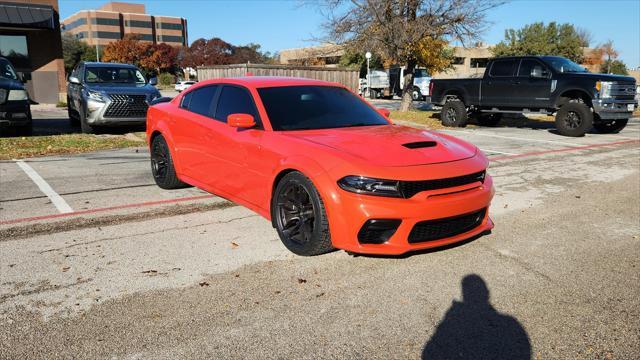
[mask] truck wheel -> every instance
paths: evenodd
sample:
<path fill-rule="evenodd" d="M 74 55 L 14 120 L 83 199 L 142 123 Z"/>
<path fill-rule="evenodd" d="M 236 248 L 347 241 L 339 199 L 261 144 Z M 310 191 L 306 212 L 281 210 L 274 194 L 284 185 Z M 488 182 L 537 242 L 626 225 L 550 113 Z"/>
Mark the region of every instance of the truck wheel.
<path fill-rule="evenodd" d="M 491 114 L 482 114 L 478 116 L 477 120 L 479 125 L 489 127 L 493 127 L 497 126 L 500 122 L 502 117 L 502 114 L 498 113 L 495 113 Z"/>
<path fill-rule="evenodd" d="M 413 88 L 411 95 L 413 101 L 417 101 L 422 100 L 422 95 L 419 88 L 415 87 L 417 88 Z"/>
<path fill-rule="evenodd" d="M 466 126 L 468 119 L 467 111 L 465 106 L 463 102 L 459 100 L 447 101 L 442 108 L 441 113 L 441 121 L 444 126 L 453 127 L 462 127 Z"/>
<path fill-rule="evenodd" d="M 593 121 L 593 115 L 589 107 L 583 103 L 571 102 L 562 106 L 557 112 L 555 122 L 557 130 L 561 135 L 573 137 L 579 137 L 584 136 L 587 131 L 592 127 Z"/>
<path fill-rule="evenodd" d="M 603 121 L 595 122 L 593 126 L 598 132 L 606 134 L 609 133 L 617 133 L 623 129 L 628 123 L 628 119 L 617 119 L 615 120 Z"/>
<path fill-rule="evenodd" d="M 370 99 L 376 99 L 378 98 L 378 94 L 377 90 L 371 89 L 369 91 Z"/>

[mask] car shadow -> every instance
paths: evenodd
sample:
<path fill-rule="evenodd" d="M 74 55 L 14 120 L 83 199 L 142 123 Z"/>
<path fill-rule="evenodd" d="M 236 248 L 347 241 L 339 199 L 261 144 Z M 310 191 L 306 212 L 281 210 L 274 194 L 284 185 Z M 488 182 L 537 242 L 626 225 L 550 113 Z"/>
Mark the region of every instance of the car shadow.
<path fill-rule="evenodd" d="M 515 360 L 531 358 L 531 345 L 529 337 L 523 326 L 512 316 L 498 312 L 490 303 L 490 292 L 486 283 L 479 275 L 471 274 L 464 277 L 461 282 L 462 292 L 462 301 L 454 300 L 430 339 L 425 343 L 422 353 L 422 359 L 509 359 Z"/>
<path fill-rule="evenodd" d="M 32 133 L 27 135 L 18 132 L 11 128 L 2 129 L 0 133 L 0 137 L 20 137 L 43 136 L 74 134 L 82 134 L 80 126 L 73 125 L 67 117 L 50 117 L 48 118 L 34 118 L 33 121 Z M 103 127 L 99 127 L 95 129 L 95 134 L 103 134 L 122 135 L 133 132 L 143 132 L 147 129 L 145 125 L 137 125 L 135 126 Z"/>

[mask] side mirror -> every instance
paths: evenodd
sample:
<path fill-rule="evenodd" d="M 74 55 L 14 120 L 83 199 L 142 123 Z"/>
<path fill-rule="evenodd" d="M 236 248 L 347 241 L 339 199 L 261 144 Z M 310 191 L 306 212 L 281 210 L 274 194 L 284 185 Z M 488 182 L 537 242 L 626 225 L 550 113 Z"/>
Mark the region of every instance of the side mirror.
<path fill-rule="evenodd" d="M 149 79 L 149 83 L 150 85 L 154 86 L 158 84 L 158 80 L 157 77 L 153 77 Z"/>
<path fill-rule="evenodd" d="M 236 113 L 228 115 L 227 120 L 227 124 L 232 127 L 243 129 L 248 129 L 257 126 L 253 116 L 248 114 L 240 113 Z"/>
<path fill-rule="evenodd" d="M 389 118 L 390 114 L 390 110 L 382 108 L 377 108 L 378 113 L 379 113 L 385 117 L 385 118 Z"/>
<path fill-rule="evenodd" d="M 68 83 L 79 85 L 81 84 L 79 79 L 77 77 L 73 76 L 69 76 L 68 81 L 70 82 Z"/>
<path fill-rule="evenodd" d="M 542 67 L 538 66 L 534 66 L 531 70 L 530 77 L 535 78 L 547 78 L 548 76 L 548 72 L 544 70 L 543 69 Z"/>

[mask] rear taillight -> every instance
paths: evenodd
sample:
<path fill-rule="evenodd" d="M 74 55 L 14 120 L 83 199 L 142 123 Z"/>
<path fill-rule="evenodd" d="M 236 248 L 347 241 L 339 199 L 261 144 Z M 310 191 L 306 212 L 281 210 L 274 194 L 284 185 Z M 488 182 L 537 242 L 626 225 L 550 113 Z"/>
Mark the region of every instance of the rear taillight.
<path fill-rule="evenodd" d="M 433 87 L 434 83 L 431 81 L 430 80 L 429 87 L 429 94 L 427 95 L 431 96 L 432 94 Z"/>

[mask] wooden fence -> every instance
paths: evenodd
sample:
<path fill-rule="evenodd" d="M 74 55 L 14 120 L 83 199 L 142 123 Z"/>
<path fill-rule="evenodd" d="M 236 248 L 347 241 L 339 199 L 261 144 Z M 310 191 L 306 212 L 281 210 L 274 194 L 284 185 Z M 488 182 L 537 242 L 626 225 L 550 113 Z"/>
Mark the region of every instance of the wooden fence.
<path fill-rule="evenodd" d="M 240 77 L 250 73 L 254 76 L 280 76 L 306 78 L 341 83 L 357 93 L 359 80 L 359 71 L 350 69 L 342 68 L 313 67 L 305 66 L 278 65 L 256 64 L 234 64 L 232 65 L 204 66 L 197 68 L 198 80 L 204 80 L 229 77 Z"/>

